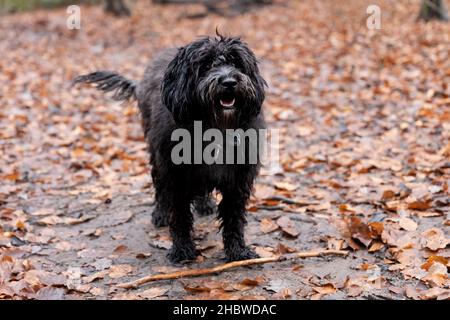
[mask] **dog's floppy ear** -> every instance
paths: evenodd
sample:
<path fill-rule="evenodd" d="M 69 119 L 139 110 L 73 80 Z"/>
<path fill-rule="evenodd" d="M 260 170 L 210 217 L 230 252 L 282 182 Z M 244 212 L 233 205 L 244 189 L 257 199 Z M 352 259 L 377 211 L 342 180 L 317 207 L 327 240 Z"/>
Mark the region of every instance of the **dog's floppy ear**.
<path fill-rule="evenodd" d="M 255 100 L 251 112 L 255 115 L 259 114 L 261 110 L 263 102 L 264 102 L 265 98 L 265 88 L 267 85 L 267 83 L 262 76 L 259 71 L 259 69 L 257 64 L 256 62 L 251 78 L 254 83 L 256 89 L 255 96 Z"/>
<path fill-rule="evenodd" d="M 250 78 L 255 88 L 255 91 L 252 97 L 252 100 L 248 109 L 249 113 L 254 116 L 260 113 L 263 103 L 265 99 L 265 89 L 268 85 L 260 73 L 257 59 L 255 55 L 246 43 L 239 41 L 239 45 L 234 47 L 239 56 L 242 65 L 244 66 L 245 72 Z"/>
<path fill-rule="evenodd" d="M 189 67 L 188 47 L 181 47 L 178 51 L 175 57 L 169 64 L 166 70 L 162 84 L 162 99 L 163 103 L 168 109 L 171 112 L 176 123 L 180 125 L 189 122 L 193 117 L 193 110 L 189 110 L 192 104 L 193 80 L 195 76 L 192 72 Z"/>

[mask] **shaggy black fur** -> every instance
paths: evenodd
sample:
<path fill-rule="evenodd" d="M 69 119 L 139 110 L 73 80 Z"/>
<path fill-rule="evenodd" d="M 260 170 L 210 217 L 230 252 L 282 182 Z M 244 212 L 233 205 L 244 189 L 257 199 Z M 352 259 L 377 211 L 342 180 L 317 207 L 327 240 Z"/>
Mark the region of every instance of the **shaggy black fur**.
<path fill-rule="evenodd" d="M 255 56 L 245 43 L 238 38 L 219 36 L 215 38 L 202 38 L 179 49 L 169 50 L 158 56 L 147 69 L 143 80 L 137 84 L 115 73 L 107 72 L 97 72 L 75 79 L 76 83 L 84 82 L 97 84 L 99 89 L 108 92 L 114 92 L 114 98 L 118 100 L 137 99 L 142 118 L 143 129 L 148 143 L 151 156 L 152 176 L 156 192 L 156 208 L 152 215 L 152 222 L 159 227 L 169 225 L 174 244 L 168 256 L 172 262 L 177 262 L 194 259 L 197 255 L 192 237 L 193 217 L 191 210 L 204 214 L 216 213 L 215 203 L 209 198 L 214 188 L 222 194 L 222 200 L 218 207 L 218 215 L 221 220 L 225 253 L 228 261 L 258 257 L 255 253 L 244 244 L 245 207 L 251 193 L 253 183 L 259 168 L 258 164 L 225 165 L 189 164 L 175 165 L 171 160 L 171 151 L 176 142 L 171 141 L 171 134 L 177 127 L 193 131 L 193 121 L 202 121 L 203 129 L 216 128 L 221 130 L 239 128 L 246 130 L 250 128 L 260 129 L 265 126 L 261 108 L 265 97 L 265 82 L 260 74 Z M 224 102 L 235 100 L 234 107 L 224 109 Z"/>

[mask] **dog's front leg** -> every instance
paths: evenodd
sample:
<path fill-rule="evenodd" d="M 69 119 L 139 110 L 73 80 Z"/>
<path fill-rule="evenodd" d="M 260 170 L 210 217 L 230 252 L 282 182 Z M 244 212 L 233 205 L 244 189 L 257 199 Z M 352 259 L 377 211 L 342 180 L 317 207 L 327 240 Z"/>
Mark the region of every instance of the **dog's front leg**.
<path fill-rule="evenodd" d="M 196 259 L 197 254 L 194 242 L 192 238 L 193 218 L 190 208 L 190 200 L 181 196 L 177 197 L 175 193 L 171 207 L 171 211 L 169 224 L 171 237 L 172 237 L 173 244 L 168 256 L 171 262 L 176 263 L 183 261 Z"/>
<path fill-rule="evenodd" d="M 228 261 L 233 261 L 250 259 L 259 257 L 256 253 L 245 245 L 244 233 L 244 229 L 246 222 L 245 216 L 246 212 L 245 205 L 246 205 L 247 197 L 241 193 L 235 192 L 222 192 L 223 198 L 219 206 L 219 216 L 222 221 L 222 229 L 225 254 Z"/>

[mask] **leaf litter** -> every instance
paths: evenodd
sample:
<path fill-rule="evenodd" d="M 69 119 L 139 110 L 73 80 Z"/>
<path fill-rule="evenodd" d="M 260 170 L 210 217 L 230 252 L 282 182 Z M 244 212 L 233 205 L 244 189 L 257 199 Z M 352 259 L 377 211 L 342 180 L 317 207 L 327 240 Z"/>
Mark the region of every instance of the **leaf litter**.
<path fill-rule="evenodd" d="M 290 1 L 276 0 L 279 4 L 227 19 L 212 14 L 195 20 L 183 18 L 186 6 L 164 6 L 138 1 L 132 23 L 104 15 L 98 6 L 82 6 L 85 21 L 107 22 L 109 28 L 99 28 L 97 24 L 86 23 L 81 32 L 67 30 L 63 24 L 65 9 L 21 13 L 1 18 L 0 49 L 5 55 L 0 64 L 0 82 L 8 84 L 0 89 L 3 104 L 0 113 L 0 168 L 0 298 L 27 299 L 103 298 L 118 299 L 209 299 L 322 299 L 332 297 L 363 299 L 379 296 L 415 299 L 449 299 L 449 224 L 450 88 L 448 84 L 448 51 L 445 46 L 449 25 L 437 23 L 423 24 L 412 20 L 419 8 L 407 1 L 380 1 L 380 5 L 393 19 L 383 19 L 383 28 L 376 32 L 365 29 L 367 1 L 352 5 L 345 1 Z M 262 71 L 269 84 L 265 109 L 269 126 L 281 130 L 280 167 L 275 175 L 261 175 L 249 206 L 249 242 L 262 257 L 322 247 L 353 250 L 348 258 L 317 258 L 241 270 L 186 282 L 180 291 L 181 280 L 135 292 L 114 289 L 115 282 L 130 280 L 151 272 L 172 272 L 181 268 L 167 265 L 165 254 L 171 243 L 167 229 L 155 230 L 150 223 L 153 194 L 145 145 L 136 108 L 112 103 L 92 90 L 81 93 L 67 85 L 74 76 L 96 68 L 115 68 L 133 78 L 141 77 L 146 61 L 162 48 L 187 43 L 201 34 L 212 34 L 218 24 L 230 34 L 241 34 L 260 58 Z M 221 241 L 215 221 L 206 217 L 196 225 L 201 256 L 191 268 L 222 261 Z"/>

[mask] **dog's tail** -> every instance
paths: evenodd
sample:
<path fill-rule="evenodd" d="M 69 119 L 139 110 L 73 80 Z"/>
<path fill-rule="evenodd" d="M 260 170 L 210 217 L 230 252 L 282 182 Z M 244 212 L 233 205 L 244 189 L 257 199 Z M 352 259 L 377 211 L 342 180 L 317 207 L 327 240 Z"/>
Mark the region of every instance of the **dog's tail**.
<path fill-rule="evenodd" d="M 73 85 L 81 83 L 95 84 L 98 89 L 105 92 L 113 92 L 112 98 L 117 101 L 126 101 L 132 99 L 130 98 L 136 99 L 136 92 L 137 84 L 133 81 L 126 78 L 116 73 L 107 71 L 98 71 L 93 73 L 76 77 L 73 81 Z"/>

